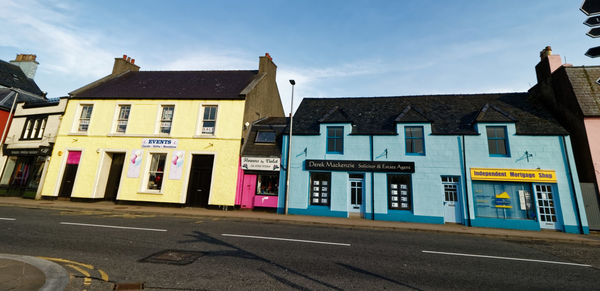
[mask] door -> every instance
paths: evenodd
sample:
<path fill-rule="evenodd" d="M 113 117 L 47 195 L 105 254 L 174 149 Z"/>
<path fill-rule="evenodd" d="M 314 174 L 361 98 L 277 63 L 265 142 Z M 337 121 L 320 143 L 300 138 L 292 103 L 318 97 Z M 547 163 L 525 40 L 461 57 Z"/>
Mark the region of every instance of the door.
<path fill-rule="evenodd" d="M 111 164 L 107 181 L 104 198 L 106 200 L 116 201 L 116 199 L 120 183 L 120 180 L 123 168 L 124 161 L 125 157 L 125 153 L 110 153 L 111 159 Z"/>
<path fill-rule="evenodd" d="M 70 197 L 73 188 L 80 159 L 81 155 L 81 151 L 69 151 L 67 158 L 67 162 L 64 171 L 59 192 L 59 197 Z"/>
<path fill-rule="evenodd" d="M 556 210 L 554 202 L 553 187 L 549 184 L 535 184 L 535 189 L 538 206 L 538 215 L 541 228 L 548 229 L 560 229 L 561 226 L 557 219 Z"/>
<path fill-rule="evenodd" d="M 214 159 L 214 155 L 192 155 L 192 160 L 187 195 L 187 205 L 204 207 L 208 206 L 212 176 L 212 172 Z"/>
<path fill-rule="evenodd" d="M 364 180 L 364 175 L 360 174 L 349 174 L 349 188 L 350 202 L 349 213 L 358 213 L 363 214 L 363 208 Z"/>
<path fill-rule="evenodd" d="M 247 208 L 252 209 L 253 207 L 253 203 L 256 191 L 256 189 L 257 175 L 247 174 L 244 175 L 242 194 L 241 208 Z"/>
<path fill-rule="evenodd" d="M 459 181 L 460 177 L 452 176 L 442 176 L 442 183 L 444 191 L 444 218 L 445 222 L 456 223 L 462 223 L 462 218 L 461 205 L 459 201 L 459 193 L 460 185 Z"/>

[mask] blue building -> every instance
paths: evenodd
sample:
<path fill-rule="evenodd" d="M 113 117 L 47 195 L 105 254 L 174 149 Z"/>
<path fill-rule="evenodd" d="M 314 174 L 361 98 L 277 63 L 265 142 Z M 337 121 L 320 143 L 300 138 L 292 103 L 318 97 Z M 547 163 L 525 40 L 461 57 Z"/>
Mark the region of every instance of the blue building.
<path fill-rule="evenodd" d="M 533 230 L 550 229 L 573 233 L 589 233 L 587 222 L 568 133 L 543 107 L 533 101 L 527 93 L 455 95 L 355 98 L 304 98 L 294 116 L 288 204 L 288 214 L 345 217 L 360 217 L 365 219 L 429 223 L 457 223 L 469 226 Z M 282 153 L 282 178 L 288 168 L 286 135 Z M 280 187 L 279 211 L 285 207 L 285 187 Z"/>

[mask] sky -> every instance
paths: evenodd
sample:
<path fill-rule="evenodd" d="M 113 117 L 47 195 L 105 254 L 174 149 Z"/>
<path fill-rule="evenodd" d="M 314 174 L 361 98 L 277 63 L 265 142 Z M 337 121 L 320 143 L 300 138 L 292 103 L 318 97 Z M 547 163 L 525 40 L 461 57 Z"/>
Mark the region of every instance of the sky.
<path fill-rule="evenodd" d="M 583 54 L 588 48 L 600 45 L 600 40 L 587 37 L 586 16 L 579 9 L 583 0 L 436 0 L 376 0 L 360 1 L 348 0 L 246 1 L 208 0 L 188 1 L 178 0 L 160 1 L 142 0 L 114 1 L 0 0 L 0 60 L 12 61 L 18 53 L 36 54 L 39 65 L 35 79 L 39 87 L 51 97 L 59 97 L 111 73 L 114 59 L 125 54 L 135 59 L 142 70 L 258 70 L 258 57 L 268 52 L 278 66 L 277 81 L 285 112 L 289 114 L 292 89 L 288 79 L 295 79 L 294 109 L 304 97 L 354 97 L 511 92 L 524 92 L 536 83 L 535 66 L 539 61 L 539 52 L 548 45 L 568 63 L 578 66 L 598 65 L 600 59 L 591 59 Z"/>

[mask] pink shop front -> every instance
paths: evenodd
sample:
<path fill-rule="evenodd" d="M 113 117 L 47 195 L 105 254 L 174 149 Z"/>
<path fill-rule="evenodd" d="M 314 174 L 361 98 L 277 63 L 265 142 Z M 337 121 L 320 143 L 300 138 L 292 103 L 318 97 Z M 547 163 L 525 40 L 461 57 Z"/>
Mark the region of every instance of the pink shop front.
<path fill-rule="evenodd" d="M 243 209 L 264 208 L 277 208 L 279 186 L 280 182 L 280 177 L 279 172 L 280 162 L 280 158 L 256 157 L 241 157 L 238 175 L 238 184 L 236 196 L 236 205 Z"/>

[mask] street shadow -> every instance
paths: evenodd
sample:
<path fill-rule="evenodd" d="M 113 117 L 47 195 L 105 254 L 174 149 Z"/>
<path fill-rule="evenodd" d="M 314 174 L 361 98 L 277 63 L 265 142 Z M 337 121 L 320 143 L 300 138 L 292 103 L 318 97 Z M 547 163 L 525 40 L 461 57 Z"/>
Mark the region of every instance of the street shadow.
<path fill-rule="evenodd" d="M 195 231 L 191 234 L 184 235 L 190 239 L 179 241 L 177 242 L 181 244 L 196 243 L 205 243 L 228 248 L 231 250 L 207 251 L 189 251 L 191 254 L 202 254 L 194 257 L 194 261 L 202 256 L 220 257 L 218 256 L 240 258 L 265 263 L 276 267 L 287 273 L 290 273 L 316 283 L 322 286 L 336 290 L 343 290 L 343 289 L 300 272 L 282 265 L 278 263 L 245 250 L 239 247 L 198 231 Z M 311 290 L 311 288 L 307 288 L 292 282 L 284 278 L 261 269 L 262 272 L 281 283 L 291 288 L 302 290 Z M 139 261 L 142 262 L 154 262 L 149 258 L 155 255 L 152 255 Z M 155 254 L 162 254 L 170 250 L 165 250 Z M 187 251 L 177 251 L 180 252 L 189 252 Z"/>
<path fill-rule="evenodd" d="M 416 287 L 385 277 L 368 271 L 363 269 L 358 268 L 354 266 L 349 265 L 342 263 L 337 263 L 337 265 L 341 266 L 355 272 L 366 275 L 386 281 L 393 283 L 397 285 L 409 288 L 416 290 L 423 290 Z"/>

